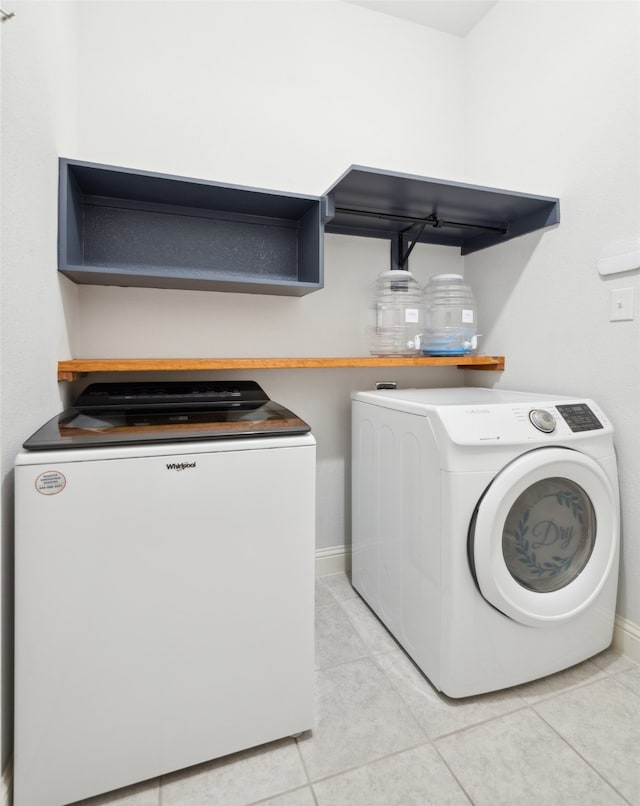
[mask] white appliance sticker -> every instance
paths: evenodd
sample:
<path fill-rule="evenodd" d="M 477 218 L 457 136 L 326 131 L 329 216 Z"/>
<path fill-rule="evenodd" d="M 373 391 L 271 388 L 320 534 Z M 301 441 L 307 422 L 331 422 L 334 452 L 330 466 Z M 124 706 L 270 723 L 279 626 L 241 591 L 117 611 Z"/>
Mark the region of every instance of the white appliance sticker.
<path fill-rule="evenodd" d="M 50 470 L 42 473 L 36 478 L 35 483 L 36 490 L 43 495 L 54 495 L 59 493 L 66 487 L 66 479 L 64 475 L 58 471 Z"/>

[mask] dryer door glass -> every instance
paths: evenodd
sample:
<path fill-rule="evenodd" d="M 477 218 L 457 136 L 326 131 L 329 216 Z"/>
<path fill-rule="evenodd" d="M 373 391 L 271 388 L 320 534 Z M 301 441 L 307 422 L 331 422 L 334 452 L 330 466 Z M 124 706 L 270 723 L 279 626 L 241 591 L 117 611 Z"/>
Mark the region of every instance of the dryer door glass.
<path fill-rule="evenodd" d="M 567 478 L 553 477 L 534 483 L 518 496 L 507 516 L 502 535 L 502 551 L 507 568 L 512 577 L 525 588 L 539 592 L 549 592 L 558 590 L 571 583 L 585 568 L 593 551 L 596 533 L 596 520 L 593 506 L 586 492 L 577 484 Z"/>
<path fill-rule="evenodd" d="M 469 561 L 478 589 L 485 599 L 497 609 L 518 622 L 532 626 L 551 626 L 574 618 L 591 606 L 610 578 L 616 578 L 619 530 L 617 492 L 600 462 L 570 448 L 544 447 L 527 452 L 506 465 L 493 479 L 478 502 L 469 530 Z M 608 461 L 609 474 L 614 472 L 614 456 Z"/>

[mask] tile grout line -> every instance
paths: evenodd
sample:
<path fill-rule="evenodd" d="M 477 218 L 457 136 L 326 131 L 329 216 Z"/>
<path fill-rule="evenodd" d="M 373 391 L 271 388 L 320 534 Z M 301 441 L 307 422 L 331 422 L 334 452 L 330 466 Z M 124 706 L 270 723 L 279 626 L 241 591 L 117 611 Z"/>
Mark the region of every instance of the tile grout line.
<path fill-rule="evenodd" d="M 256 801 L 252 801 L 242 806 L 259 806 L 262 804 L 268 804 L 275 798 L 279 798 L 283 796 L 307 789 L 311 791 L 315 806 L 317 806 L 317 801 L 311 785 L 310 783 L 305 786 L 300 786 L 278 792 Z"/>
<path fill-rule="evenodd" d="M 317 779 L 316 783 L 323 780 L 327 780 L 409 751 L 423 745 L 431 745 L 470 803 L 475 803 L 441 754 L 436 744 L 439 740 L 462 733 L 522 711 L 527 710 L 542 719 L 562 741 L 569 748 L 613 791 L 626 803 L 630 803 L 625 796 L 620 793 L 617 788 L 592 766 L 573 745 L 558 733 L 535 709 L 535 705 L 551 701 L 568 693 L 592 686 L 607 679 L 614 680 L 628 670 L 624 670 L 613 674 L 608 670 L 595 664 L 598 670 L 603 675 L 596 679 L 583 681 L 570 685 L 565 689 L 541 696 L 531 703 L 519 694 L 522 704 L 504 712 L 440 735 L 436 737 L 429 737 L 414 717 L 417 724 L 426 737 L 426 741 L 413 746 L 394 752 L 360 765 Z M 358 596 L 338 598 L 328 586 L 325 589 L 345 614 L 356 632 L 366 647 L 368 654 L 356 660 L 371 659 L 396 694 L 411 713 L 411 706 L 402 695 L 401 690 L 395 685 L 393 680 L 376 661 L 376 656 L 388 654 L 394 650 L 375 653 L 341 602 L 354 598 L 368 604 Z M 410 657 L 372 610 L 368 608 L 386 634 L 391 636 L 399 650 Z M 424 673 L 416 666 L 428 685 L 432 687 L 436 696 L 440 696 Z M 325 668 L 330 669 L 350 663 L 352 659 Z M 617 684 L 624 687 L 637 697 L 636 693 L 619 680 Z"/>
<path fill-rule="evenodd" d="M 447 738 L 470 731 L 478 727 L 525 710 L 529 711 L 543 722 L 562 742 L 566 746 L 591 769 L 604 784 L 618 796 L 629 806 L 635 806 L 618 789 L 618 788 L 601 773 L 584 757 L 580 751 L 563 736 L 535 709 L 533 704 L 526 704 L 525 707 L 516 709 L 448 733 L 433 739 L 432 743 L 438 755 L 471 803 L 476 806 L 474 801 L 440 752 L 437 743 L 442 739 Z M 602 679 L 582 686 L 577 686 L 571 689 L 583 688 L 596 682 L 602 682 Z"/>
<path fill-rule="evenodd" d="M 465 787 L 454 772 L 442 754 L 441 754 L 434 740 L 433 745 L 434 749 L 438 756 L 460 788 L 463 793 L 468 800 L 471 806 L 475 806 L 475 802 Z"/>
<path fill-rule="evenodd" d="M 544 716 L 532 708 L 534 713 L 564 744 L 588 766 L 606 785 L 609 788 L 619 796 L 624 802 L 630 806 L 635 806 L 618 789 L 614 784 L 610 781 L 592 765 L 576 747 L 572 744 L 551 724 L 547 720 Z"/>
<path fill-rule="evenodd" d="M 452 737 L 491 723 L 503 718 L 531 708 L 525 702 L 523 705 L 519 705 L 498 714 L 485 718 L 473 723 L 438 735 L 432 738 L 434 744 L 440 740 Z"/>
<path fill-rule="evenodd" d="M 374 653 L 367 644 L 357 626 L 352 620 L 347 612 L 341 605 L 340 599 L 335 600 L 350 621 L 356 632 L 363 642 L 369 654 L 358 659 L 368 658 L 372 660 L 387 682 L 410 712 L 414 721 L 425 736 L 427 741 L 435 747 L 435 741 L 493 721 L 507 715 L 512 714 L 530 707 L 528 703 L 522 698 L 522 704 L 500 714 L 479 721 L 467 726 L 432 737 L 428 735 L 423 727 L 413 715 L 411 705 L 403 696 L 401 691 L 395 684 L 393 680 L 376 661 L 376 655 L 385 655 L 398 650 L 406 656 L 426 682 L 433 690 L 436 696 L 441 697 L 431 682 L 393 635 L 380 620 L 363 599 L 356 593 L 355 598 L 363 602 L 384 631 L 393 639 L 396 647 L 385 652 Z M 353 660 L 347 660 L 328 668 L 333 668 L 350 663 Z"/>
<path fill-rule="evenodd" d="M 624 674 L 627 670 L 611 674 L 605 669 L 597 667 L 604 676 L 593 679 L 583 680 L 575 683 L 560 691 L 541 696 L 533 702 L 527 702 L 527 705 L 533 707 L 544 702 L 549 702 L 568 693 L 592 686 L 602 682 L 607 679 L 612 680 L 616 680 L 617 675 Z M 637 697 L 638 695 L 619 681 L 617 681 L 619 685 L 623 686 Z"/>
<path fill-rule="evenodd" d="M 435 746 L 435 742 L 439 740 L 491 722 L 502 717 L 524 710 L 531 706 L 521 697 L 521 704 L 516 705 L 512 708 L 494 716 L 490 716 L 468 725 L 434 736 L 429 736 L 418 722 L 418 726 L 427 735 L 427 740 Z M 376 663 L 377 667 L 392 688 L 397 694 L 405 705 L 411 712 L 411 704 L 403 697 L 402 692 L 395 684 L 392 678 L 388 675 L 386 671 Z M 436 697 L 440 698 L 441 696 L 437 689 L 433 685 L 429 679 L 400 645 L 398 645 L 399 650 L 406 656 L 427 684 L 433 691 Z M 390 654 L 393 650 L 388 653 L 377 653 L 380 654 Z M 375 663 L 375 657 L 373 654 L 372 659 Z"/>
<path fill-rule="evenodd" d="M 315 806 L 318 806 L 318 803 L 315 791 L 313 786 L 313 782 L 310 775 L 299 743 L 299 738 L 295 738 L 295 742 L 297 751 L 307 780 L 307 784 L 311 791 L 313 799 Z M 309 732 L 313 735 L 313 729 Z"/>
<path fill-rule="evenodd" d="M 560 691 L 541 696 L 534 702 L 529 702 L 519 694 L 523 704 L 511 709 L 469 725 L 432 737 L 428 737 L 430 741 L 434 741 L 463 732 L 471 728 L 488 723 L 500 718 L 534 706 L 539 703 L 550 701 L 569 692 L 585 688 L 608 678 L 613 679 L 629 670 L 622 671 L 612 674 L 606 669 L 594 664 L 604 676 L 593 680 L 587 680 L 575 683 Z M 371 609 L 369 610 L 380 626 L 394 641 L 397 649 L 403 652 L 426 682 L 433 690 L 436 696 L 441 696 L 429 679 L 402 646 Z M 345 610 L 341 607 L 347 616 L 361 639 L 369 651 L 369 657 L 375 662 L 376 656 L 389 654 L 395 650 L 391 649 L 384 652 L 375 652 L 368 647 L 356 625 Z M 386 671 L 376 663 L 376 665 L 407 707 L 411 707 Z M 503 690 L 515 690 L 520 686 L 516 685 Z M 356 594 L 356 598 L 363 602 L 368 607 L 367 603 Z M 636 696 L 635 691 L 628 689 Z M 343 661 L 340 665 L 351 661 Z M 618 684 L 625 686 L 622 682 Z M 340 601 L 336 600 L 340 606 Z M 535 680 L 530 682 L 535 684 Z M 528 685 L 524 683 L 518 685 Z M 490 694 L 494 692 L 486 692 Z"/>
<path fill-rule="evenodd" d="M 640 693 L 619 678 L 623 675 L 631 671 L 635 671 L 632 669 L 626 669 L 628 670 L 621 671 L 614 674 L 609 675 L 610 679 L 616 681 L 620 685 L 624 687 L 626 691 L 630 692 L 635 698 L 640 698 Z"/>
<path fill-rule="evenodd" d="M 589 687 L 608 679 L 614 680 L 621 686 L 627 687 L 615 678 L 629 670 L 622 671 L 612 674 L 605 669 L 598 667 L 604 676 L 599 678 L 575 684 L 564 690 L 542 697 L 535 702 L 530 703 L 524 700 L 522 705 L 475 723 L 432 737 L 428 736 L 420 724 L 413 718 L 426 740 L 343 770 L 313 779 L 310 775 L 299 745 L 299 738 L 294 738 L 297 750 L 305 775 L 308 787 L 312 795 L 315 806 L 319 806 L 314 784 L 344 775 L 424 746 L 431 746 L 435 751 L 472 806 L 474 801 L 440 752 L 437 744 L 440 740 L 464 733 L 502 718 L 524 710 L 529 710 L 542 720 L 594 773 L 626 803 L 633 806 L 623 794 L 609 781 L 566 739 L 535 709 L 536 705 L 553 700 L 570 692 Z M 375 664 L 375 655 L 383 655 L 388 653 L 374 653 L 367 647 L 369 654 L 355 659 L 351 659 L 315 671 L 320 672 L 364 660 L 372 660 Z M 402 696 L 385 670 L 376 664 L 376 667 L 403 703 L 410 710 L 410 705 Z M 271 795 L 267 798 L 252 802 L 247 806 L 257 806 L 261 803 L 265 803 L 274 797 L 300 790 L 306 787 L 296 787 Z M 162 779 L 166 776 L 158 776 L 158 806 L 163 806 Z M 429 686 L 433 687 L 427 677 L 420 672 Z M 438 693 L 434 688 L 434 693 L 439 697 Z M 399 646 L 400 651 L 405 651 Z"/>
<path fill-rule="evenodd" d="M 380 762 L 426 746 L 433 746 L 433 742 L 426 737 L 423 741 L 392 752 L 335 772 L 320 776 L 318 778 L 311 780 L 311 786 L 342 776 L 367 767 Z"/>

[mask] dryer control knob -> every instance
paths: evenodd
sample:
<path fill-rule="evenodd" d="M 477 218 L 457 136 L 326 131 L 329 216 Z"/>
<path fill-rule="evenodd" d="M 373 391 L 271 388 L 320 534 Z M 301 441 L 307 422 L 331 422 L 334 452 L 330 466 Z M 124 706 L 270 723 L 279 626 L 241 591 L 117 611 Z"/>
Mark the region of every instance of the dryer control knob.
<path fill-rule="evenodd" d="M 556 420 L 550 412 L 540 409 L 534 409 L 529 412 L 529 418 L 532 424 L 539 430 L 545 433 L 550 433 L 554 431 L 556 426 Z"/>

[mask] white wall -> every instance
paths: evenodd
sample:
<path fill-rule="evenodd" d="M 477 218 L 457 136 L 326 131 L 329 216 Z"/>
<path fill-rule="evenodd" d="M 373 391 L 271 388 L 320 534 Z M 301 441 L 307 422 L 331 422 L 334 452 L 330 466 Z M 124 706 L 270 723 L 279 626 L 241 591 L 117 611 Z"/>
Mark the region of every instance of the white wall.
<path fill-rule="evenodd" d="M 614 422 L 620 473 L 623 535 L 619 614 L 640 625 L 640 451 L 640 361 L 640 290 L 637 271 L 603 278 L 597 271 L 598 252 L 608 241 L 640 235 L 640 5 L 636 2 L 500 2 L 466 40 L 467 178 L 471 181 L 560 197 L 561 224 L 552 230 L 527 236 L 469 257 L 465 262 L 466 275 L 477 291 L 482 332 L 486 333 L 483 350 L 507 354 L 506 369 L 499 381 L 499 387 L 558 392 L 594 398 Z M 609 295 L 611 288 L 635 288 L 635 320 L 609 322 Z"/>
<path fill-rule="evenodd" d="M 623 491 L 625 540 L 620 612 L 640 624 L 640 610 L 632 582 L 638 575 L 637 537 L 638 431 L 633 419 L 638 408 L 637 322 L 608 324 L 608 289 L 614 285 L 636 285 L 637 275 L 601 280 L 595 270 L 595 256 L 603 238 L 627 236 L 638 221 L 637 141 L 637 4 L 501 2 L 467 41 L 337 2 L 35 2 L 13 1 L 16 18 L 2 26 L 2 232 L 3 668 L 3 762 L 9 750 L 10 570 L 12 556 L 11 463 L 24 437 L 61 408 L 54 363 L 64 356 L 164 355 L 344 354 L 363 351 L 363 313 L 375 274 L 387 267 L 388 243 L 330 236 L 326 240 L 326 289 L 301 300 L 218 293 L 77 287 L 56 276 L 57 155 L 229 182 L 319 195 L 352 163 L 562 196 L 562 224 L 553 231 L 526 237 L 468 258 L 464 264 L 479 297 L 485 352 L 507 353 L 506 373 L 465 373 L 467 382 L 571 392 L 595 397 L 611 415 L 617 427 Z M 348 538 L 349 390 L 370 385 L 389 372 L 300 370 L 251 373 L 275 397 L 310 421 L 318 438 L 318 546 L 327 548 Z M 419 279 L 463 265 L 454 251 L 421 247 L 410 258 Z M 402 385 L 454 385 L 462 383 L 458 370 L 404 371 L 393 374 Z"/>
<path fill-rule="evenodd" d="M 253 186 L 320 195 L 353 163 L 439 176 L 459 175 L 463 165 L 462 40 L 338 2 L 234 2 L 206 3 L 128 3 L 126 16 L 115 13 L 113 3 L 91 2 L 82 6 L 80 152 L 69 156 L 100 162 Z M 325 237 L 325 289 L 302 298 L 207 292 L 81 287 L 73 348 L 75 356 L 273 356 L 366 354 L 365 321 L 376 273 L 389 268 L 389 242 L 333 236 Z M 250 372 L 274 399 L 291 407 L 311 424 L 318 442 L 318 548 L 325 549 L 349 541 L 349 391 L 358 387 L 370 388 L 387 371 Z M 453 249 L 423 248 L 412 263 L 421 282 L 432 271 L 460 268 L 463 262 Z M 438 373 L 406 370 L 394 376 L 403 385 L 461 383 L 462 373 L 452 368 Z M 429 77 L 437 73 L 440 79 L 431 86 Z"/>
<path fill-rule="evenodd" d="M 241 184 L 320 194 L 353 162 L 437 176 L 458 176 L 463 167 L 462 41 L 337 2 L 38 2 L 13 0 L 14 20 L 2 25 L 2 508 L 2 765 L 11 747 L 13 499 L 12 464 L 23 440 L 59 409 L 72 390 L 56 383 L 56 360 L 74 355 L 209 355 L 330 354 L 363 352 L 363 311 L 376 273 L 388 267 L 388 243 L 328 237 L 325 290 L 301 300 L 228 294 L 78 287 L 56 274 L 57 156 L 66 156 Z M 362 370 L 251 373 L 275 399 L 289 405 L 312 424 L 318 441 L 318 546 L 342 545 L 349 535 L 349 390 L 372 385 L 381 373 Z M 420 248 L 414 262 L 419 276 L 461 264 L 451 250 Z M 461 375 L 455 368 L 427 374 L 409 368 L 393 374 L 402 385 L 459 383 Z M 440 76 L 422 103 L 422 93 L 436 72 Z"/>
<path fill-rule="evenodd" d="M 462 40 L 332 0 L 216 0 L 212 2 L 127 2 L 125 8 L 107 1 L 82 4 L 81 148 L 84 155 L 99 155 L 104 162 L 119 164 L 124 160 L 135 167 L 260 187 L 320 194 L 352 163 L 458 176 L 463 166 Z"/>
<path fill-rule="evenodd" d="M 24 439 L 61 405 L 55 369 L 58 358 L 70 355 L 64 313 L 65 306 L 73 307 L 76 288 L 68 287 L 61 293 L 56 273 L 57 189 L 57 154 L 77 148 L 78 121 L 77 116 L 78 80 L 76 8 L 72 5 L 15 1 L 9 10 L 17 16 L 0 26 L 2 51 L 1 210 L 1 390 L 0 423 L 2 442 L 2 534 L 0 578 L 2 618 L 1 706 L 2 722 L 0 759 L 3 769 L 12 746 L 13 528 L 13 461 Z"/>

